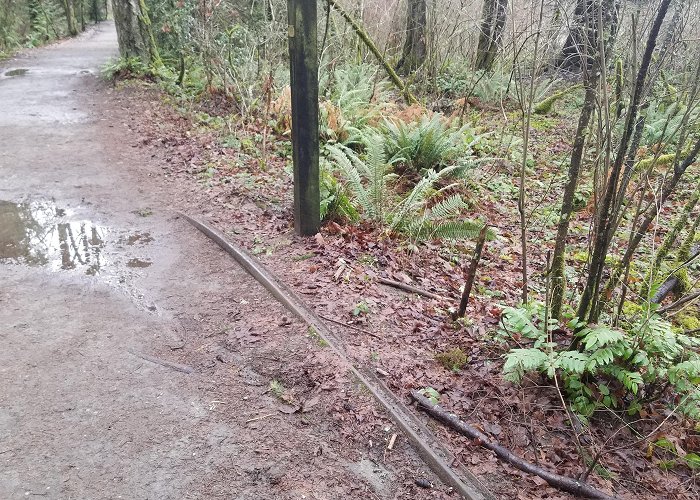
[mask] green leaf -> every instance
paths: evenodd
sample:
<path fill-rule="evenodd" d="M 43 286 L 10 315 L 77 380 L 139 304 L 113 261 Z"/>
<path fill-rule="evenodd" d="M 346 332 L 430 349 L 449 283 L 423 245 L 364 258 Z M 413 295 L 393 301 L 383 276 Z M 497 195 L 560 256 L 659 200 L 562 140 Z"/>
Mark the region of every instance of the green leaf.
<path fill-rule="evenodd" d="M 440 397 L 440 395 L 438 391 L 431 387 L 427 387 L 419 390 L 418 392 L 428 398 L 433 405 L 438 404 Z"/>
<path fill-rule="evenodd" d="M 516 383 L 521 380 L 525 372 L 540 370 L 544 367 L 549 359 L 549 356 L 544 352 L 537 349 L 512 349 L 507 355 L 503 370 L 505 379 Z"/>
<path fill-rule="evenodd" d="M 700 469 L 700 456 L 694 453 L 688 453 L 684 458 L 686 464 L 690 469 L 695 470 Z"/>

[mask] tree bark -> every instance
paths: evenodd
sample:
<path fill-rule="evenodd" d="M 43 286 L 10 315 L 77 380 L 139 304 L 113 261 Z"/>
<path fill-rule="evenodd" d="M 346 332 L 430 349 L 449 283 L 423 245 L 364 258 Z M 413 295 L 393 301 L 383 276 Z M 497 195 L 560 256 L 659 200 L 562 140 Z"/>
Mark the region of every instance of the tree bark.
<path fill-rule="evenodd" d="M 584 103 L 580 115 L 571 156 L 567 182 L 564 189 L 560 217 L 557 227 L 557 234 L 552 263 L 552 303 L 551 314 L 554 319 L 560 319 L 566 287 L 565 275 L 566 245 L 571 217 L 574 211 L 574 198 L 583 159 L 586 134 L 597 101 L 597 80 L 587 85 Z"/>
<path fill-rule="evenodd" d="M 624 164 L 629 155 L 635 155 L 637 151 L 629 151 L 636 127 L 641 98 L 648 72 L 655 50 L 660 30 L 672 0 L 662 0 L 656 17 L 649 33 L 646 48 L 639 69 L 623 133 L 614 162 L 611 168 L 609 177 L 594 226 L 594 233 L 593 252 L 586 282 L 579 305 L 577 316 L 581 319 L 587 317 L 589 322 L 596 322 L 600 312 L 598 307 L 600 286 L 605 264 L 605 260 L 612 237 L 612 229 L 617 219 L 613 209 L 617 206 L 619 197 L 624 196 L 624 192 L 619 191 Z"/>
<path fill-rule="evenodd" d="M 612 46 L 617 34 L 619 19 L 620 0 L 577 0 L 570 29 L 568 36 L 555 65 L 559 68 L 574 71 L 580 71 L 585 68 L 589 68 L 596 62 L 596 51 L 589 49 L 597 47 L 597 42 L 599 35 L 596 10 L 598 5 L 603 9 L 603 39 L 606 54 L 612 52 L 608 49 Z"/>
<path fill-rule="evenodd" d="M 113 10 L 118 39 L 120 55 L 124 58 L 130 58 L 135 57 L 147 64 L 159 66 L 161 62 L 157 46 L 151 30 L 151 24 L 144 0 L 112 0 Z"/>
<path fill-rule="evenodd" d="M 427 54 L 426 34 L 425 32 L 427 20 L 427 7 L 426 0 L 407 0 L 407 6 L 406 29 L 406 38 L 403 49 L 402 56 L 397 65 L 397 70 L 405 74 L 414 71 L 420 67 L 425 59 Z"/>
<path fill-rule="evenodd" d="M 77 24 L 75 16 L 74 8 L 72 0 L 63 0 L 62 2 L 66 19 L 66 22 L 68 33 L 72 36 L 78 35 Z"/>
<path fill-rule="evenodd" d="M 475 66 L 477 70 L 491 71 L 500 48 L 501 39 L 504 31 L 507 15 L 508 0 L 484 0 L 478 45 Z"/>

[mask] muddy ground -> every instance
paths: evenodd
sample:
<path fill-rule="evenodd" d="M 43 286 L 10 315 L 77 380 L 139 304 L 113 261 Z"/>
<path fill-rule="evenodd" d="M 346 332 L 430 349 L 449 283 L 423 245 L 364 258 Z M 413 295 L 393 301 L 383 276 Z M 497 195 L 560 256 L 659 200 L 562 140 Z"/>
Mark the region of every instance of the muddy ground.
<path fill-rule="evenodd" d="M 98 77 L 99 66 L 117 51 L 113 25 L 103 24 L 81 37 L 21 55 L 0 67 L 0 464 L 0 498 L 126 498 L 130 499 L 231 498 L 442 498 L 451 496 L 400 435 L 392 452 L 385 448 L 395 428 L 365 392 L 346 375 L 341 363 L 229 258 L 179 217 L 175 209 L 187 210 L 187 198 L 164 178 L 155 176 L 161 161 L 132 146 L 139 141 L 131 126 L 101 104 L 110 86 Z M 423 477 L 436 485 L 433 489 L 420 489 L 414 482 Z"/>

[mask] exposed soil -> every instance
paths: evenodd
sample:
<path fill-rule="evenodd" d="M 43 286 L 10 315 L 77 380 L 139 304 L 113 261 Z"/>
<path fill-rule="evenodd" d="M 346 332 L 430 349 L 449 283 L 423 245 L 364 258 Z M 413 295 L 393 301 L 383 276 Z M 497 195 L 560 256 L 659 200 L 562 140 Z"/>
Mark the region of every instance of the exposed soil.
<path fill-rule="evenodd" d="M 403 244 L 369 227 L 328 223 L 316 238 L 295 238 L 292 228 L 292 195 L 287 137 L 271 134 L 266 143 L 262 140 L 265 120 L 213 122 L 197 113 L 200 107 L 189 108 L 146 82 L 119 83 L 104 102 L 112 114 L 128 125 L 132 146 L 153 157 L 141 172 L 177 206 L 209 221 L 252 252 L 313 306 L 319 315 L 350 326 L 329 322 L 353 362 L 369 371 L 376 371 L 396 393 L 404 397 L 411 390 L 430 386 L 439 392 L 441 404 L 528 460 L 574 478 L 587 467 L 577 450 L 575 437 L 554 386 L 535 376 L 520 387 L 505 383 L 501 375 L 503 347 L 493 340 L 503 305 L 518 303 L 521 281 L 517 212 L 517 189 L 508 162 L 497 161 L 477 173 L 473 217 L 487 215 L 502 237 L 487 244 L 467 318 L 462 324 L 448 320 L 447 308 L 458 303 L 464 265 L 471 253 L 470 244 L 449 248 L 429 242 L 413 253 Z M 661 466 L 664 456 L 639 443 L 618 417 L 601 418 L 588 430 L 591 443 L 607 443 L 609 449 L 588 481 L 602 490 L 622 498 L 696 498 L 698 474 L 683 468 L 666 471 Z M 553 238 L 552 215 L 556 209 L 562 176 L 558 170 L 567 161 L 573 121 L 562 116 L 539 118 L 532 136 L 532 148 L 539 170 L 528 195 L 535 206 L 530 217 L 531 287 L 543 289 L 546 251 Z M 436 433 L 448 443 L 460 463 L 465 464 L 500 498 L 571 498 L 536 478 L 499 463 L 493 455 L 472 441 L 435 426 Z M 686 451 L 698 450 L 700 437 L 689 421 L 669 416 L 667 408 L 660 401 L 638 425 L 639 432 L 674 438 Z M 405 282 L 447 298 L 436 301 L 406 294 L 378 283 L 379 276 Z M 436 354 L 460 347 L 469 361 L 459 372 L 448 369 L 436 361 Z M 591 213 L 581 210 L 572 222 L 572 239 L 585 237 Z M 501 112 L 481 116 L 485 130 L 502 130 Z"/>
<path fill-rule="evenodd" d="M 0 462 L 0 498 L 12 499 L 38 495 L 48 498 L 173 498 L 446 498 L 451 496 L 400 435 L 392 452 L 385 448 L 395 429 L 367 393 L 345 374 L 342 364 L 227 256 L 176 215 L 174 209 L 209 213 L 203 197 L 191 196 L 199 187 L 193 183 L 173 182 L 163 157 L 145 148 L 136 122 L 150 119 L 150 104 L 132 101 L 95 76 L 100 65 L 117 50 L 113 26 L 103 24 L 82 37 L 16 57 L 0 68 L 0 269 Z M 231 211 L 253 202 L 232 197 Z M 435 485 L 431 490 L 415 485 L 421 477 Z"/>

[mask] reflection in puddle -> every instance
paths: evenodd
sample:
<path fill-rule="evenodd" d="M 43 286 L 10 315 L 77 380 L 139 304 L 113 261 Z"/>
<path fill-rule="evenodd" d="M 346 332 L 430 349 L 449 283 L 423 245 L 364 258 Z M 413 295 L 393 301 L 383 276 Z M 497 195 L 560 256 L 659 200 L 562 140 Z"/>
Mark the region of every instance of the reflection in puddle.
<path fill-rule="evenodd" d="M 53 270 L 79 270 L 88 275 L 95 275 L 101 272 L 105 266 L 113 263 L 105 252 L 105 245 L 114 230 L 83 220 L 70 220 L 73 212 L 59 208 L 55 204 L 48 202 L 39 202 L 15 203 L 0 200 L 0 262 L 5 261 L 33 266 L 46 266 Z M 147 233 L 137 233 L 119 238 L 131 241 L 145 243 L 153 240 Z M 127 263 L 128 267 L 148 267 L 152 262 L 133 258 Z"/>
<path fill-rule="evenodd" d="M 125 238 L 119 240 L 120 243 L 125 243 L 130 246 L 137 244 L 146 244 L 152 242 L 153 240 L 149 233 L 143 233 L 137 232 L 132 234 Z"/>
<path fill-rule="evenodd" d="M 3 74 L 7 77 L 22 76 L 26 74 L 29 70 L 25 68 L 18 68 L 5 72 L 5 74 Z"/>
<path fill-rule="evenodd" d="M 151 266 L 152 262 L 150 261 L 133 258 L 128 261 L 126 265 L 131 268 L 145 268 Z"/>

